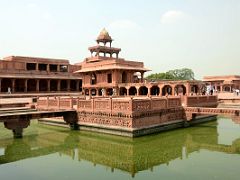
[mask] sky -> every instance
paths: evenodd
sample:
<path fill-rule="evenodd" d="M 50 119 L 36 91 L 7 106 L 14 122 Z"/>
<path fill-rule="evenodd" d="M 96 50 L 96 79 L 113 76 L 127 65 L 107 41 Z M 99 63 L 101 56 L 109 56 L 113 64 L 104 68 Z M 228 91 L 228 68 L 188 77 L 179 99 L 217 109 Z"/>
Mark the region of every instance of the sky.
<path fill-rule="evenodd" d="M 42 57 L 67 59 L 72 63 L 77 63 L 82 61 L 90 55 L 88 47 L 96 44 L 95 40 L 102 29 L 106 28 L 114 40 L 112 46 L 122 48 L 120 56 L 127 60 L 142 61 L 146 67 L 152 70 L 151 73 L 165 72 L 169 70 L 183 68 L 189 68 L 193 70 L 197 79 L 207 75 L 240 75 L 240 0 L 123 0 L 119 1 L 113 0 L 0 0 L 0 58 L 12 55 Z"/>

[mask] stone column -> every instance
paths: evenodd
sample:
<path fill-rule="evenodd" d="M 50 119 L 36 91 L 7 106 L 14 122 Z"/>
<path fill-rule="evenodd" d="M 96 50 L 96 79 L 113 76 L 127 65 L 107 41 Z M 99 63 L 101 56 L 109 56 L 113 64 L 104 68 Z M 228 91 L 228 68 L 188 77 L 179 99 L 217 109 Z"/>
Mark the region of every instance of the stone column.
<path fill-rule="evenodd" d="M 24 91 L 26 94 L 28 87 L 28 80 L 26 78 L 24 81 L 25 85 L 24 86 Z"/>
<path fill-rule="evenodd" d="M 144 72 L 141 72 L 141 83 L 143 83 Z"/>
<path fill-rule="evenodd" d="M 47 64 L 47 72 L 50 72 L 50 64 Z"/>
<path fill-rule="evenodd" d="M 60 65 L 57 65 L 57 72 L 60 72 Z"/>
<path fill-rule="evenodd" d="M 58 80 L 57 83 L 57 91 L 60 92 L 61 90 L 61 80 Z"/>
<path fill-rule="evenodd" d="M 2 79 L 0 79 L 0 94 L 1 92 L 1 83 Z"/>
<path fill-rule="evenodd" d="M 15 79 L 12 79 L 12 93 L 16 92 L 15 91 Z"/>
<path fill-rule="evenodd" d="M 223 86 L 221 84 L 220 88 L 220 92 L 224 91 L 223 90 Z"/>
<path fill-rule="evenodd" d="M 50 79 L 48 79 L 47 82 L 47 91 L 50 92 Z"/>
<path fill-rule="evenodd" d="M 70 86 L 70 82 L 72 81 L 68 80 L 67 81 L 67 91 L 70 91 L 71 87 Z"/>
<path fill-rule="evenodd" d="M 148 87 L 147 86 L 148 90 L 147 96 L 150 96 L 151 94 L 151 89 L 152 88 Z"/>
<path fill-rule="evenodd" d="M 139 96 L 139 89 L 141 88 L 136 88 L 137 90 L 137 96 Z"/>
<path fill-rule="evenodd" d="M 126 88 L 127 92 L 127 96 L 129 96 L 129 88 Z"/>
<path fill-rule="evenodd" d="M 80 81 L 78 79 L 76 82 L 76 91 L 80 92 L 79 91 L 79 87 Z"/>
<path fill-rule="evenodd" d="M 39 93 L 39 79 L 37 79 L 36 82 L 36 92 Z"/>

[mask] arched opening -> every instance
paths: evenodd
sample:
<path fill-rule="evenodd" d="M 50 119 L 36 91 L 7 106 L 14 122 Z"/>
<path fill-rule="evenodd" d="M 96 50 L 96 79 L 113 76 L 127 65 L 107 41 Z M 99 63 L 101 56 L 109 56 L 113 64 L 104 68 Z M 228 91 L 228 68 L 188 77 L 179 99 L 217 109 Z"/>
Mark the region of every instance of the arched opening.
<path fill-rule="evenodd" d="M 3 78 L 5 79 L 2 79 L 1 84 L 1 92 L 8 92 L 8 88 L 10 88 L 12 91 L 12 80 L 7 78 Z"/>
<path fill-rule="evenodd" d="M 193 93 L 197 94 L 199 90 L 198 85 L 191 85 L 191 93 Z"/>
<path fill-rule="evenodd" d="M 75 80 L 71 80 L 70 83 L 70 91 L 76 91 L 77 89 L 77 85 Z"/>
<path fill-rule="evenodd" d="M 165 85 L 162 89 L 162 96 L 168 95 L 172 95 L 172 87 L 169 85 Z"/>
<path fill-rule="evenodd" d="M 122 74 L 122 83 L 127 83 L 127 73 L 124 71 Z"/>
<path fill-rule="evenodd" d="M 15 92 L 24 92 L 25 88 L 25 80 L 23 79 L 16 79 L 15 82 Z"/>
<path fill-rule="evenodd" d="M 150 90 L 151 90 L 151 95 L 159 95 L 160 91 L 160 88 L 157 86 L 152 86 Z"/>
<path fill-rule="evenodd" d="M 94 72 L 91 76 L 90 83 L 91 85 L 95 85 L 97 82 L 97 77 L 95 73 Z"/>
<path fill-rule="evenodd" d="M 27 91 L 30 92 L 35 92 L 36 90 L 36 84 L 37 84 L 35 79 L 29 79 L 27 83 Z"/>
<path fill-rule="evenodd" d="M 85 91 L 85 95 L 89 95 L 89 89 L 85 89 L 84 93 Z"/>
<path fill-rule="evenodd" d="M 96 89 L 91 89 L 91 94 L 92 96 L 96 96 Z"/>
<path fill-rule="evenodd" d="M 108 88 L 107 91 L 107 96 L 112 96 L 113 94 L 113 89 L 112 88 Z"/>
<path fill-rule="evenodd" d="M 39 80 L 39 91 L 47 91 L 48 89 L 48 84 L 47 80 L 43 79 Z"/>
<path fill-rule="evenodd" d="M 148 93 L 148 88 L 145 86 L 141 86 L 139 89 L 139 95 L 147 95 Z"/>
<path fill-rule="evenodd" d="M 67 91 L 67 80 L 61 80 L 60 85 L 60 90 L 63 91 Z"/>
<path fill-rule="evenodd" d="M 224 89 L 225 92 L 230 92 L 231 90 L 230 86 L 225 86 Z"/>
<path fill-rule="evenodd" d="M 58 84 L 57 80 L 51 80 L 50 83 L 50 91 L 57 91 L 57 82 Z"/>
<path fill-rule="evenodd" d="M 127 94 L 127 89 L 125 87 L 121 87 L 120 90 L 120 96 L 128 95 Z"/>
<path fill-rule="evenodd" d="M 130 87 L 129 91 L 129 95 L 132 96 L 133 96 L 137 95 L 137 91 L 136 87 Z"/>
<path fill-rule="evenodd" d="M 176 85 L 174 89 L 174 95 L 186 95 L 186 87 L 183 85 Z"/>

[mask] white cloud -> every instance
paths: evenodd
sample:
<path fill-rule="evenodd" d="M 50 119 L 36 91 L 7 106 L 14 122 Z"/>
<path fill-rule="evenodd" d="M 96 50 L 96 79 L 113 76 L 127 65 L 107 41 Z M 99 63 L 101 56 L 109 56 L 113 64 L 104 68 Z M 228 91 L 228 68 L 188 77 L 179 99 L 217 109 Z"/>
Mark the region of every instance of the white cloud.
<path fill-rule="evenodd" d="M 162 15 L 161 19 L 161 23 L 164 24 L 172 24 L 184 19 L 188 17 L 189 16 L 185 13 L 181 11 L 173 10 L 171 10 L 166 12 Z"/>
<path fill-rule="evenodd" d="M 130 20 L 118 20 L 116 21 L 115 21 L 110 24 L 109 25 L 107 28 L 112 29 L 134 29 L 139 28 L 139 25 L 136 23 Z"/>

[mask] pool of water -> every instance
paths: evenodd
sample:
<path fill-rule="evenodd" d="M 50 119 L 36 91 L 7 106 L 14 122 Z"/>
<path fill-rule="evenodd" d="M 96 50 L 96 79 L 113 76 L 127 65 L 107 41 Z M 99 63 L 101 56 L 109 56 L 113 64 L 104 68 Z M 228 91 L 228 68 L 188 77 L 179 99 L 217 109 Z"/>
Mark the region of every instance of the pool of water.
<path fill-rule="evenodd" d="M 51 179 L 52 180 L 101 179 L 105 180 L 140 179 L 144 180 L 161 179 L 192 179 L 196 180 L 209 179 L 240 179 L 240 125 L 235 123 L 230 119 L 219 117 L 217 121 L 201 124 L 193 127 L 165 132 L 133 139 L 124 137 L 77 131 L 70 131 L 69 129 L 49 126 L 39 124 L 33 121 L 30 126 L 25 130 L 23 139 L 13 139 L 11 131 L 6 129 L 0 123 L 0 180 L 24 180 L 28 179 L 39 180 Z"/>

